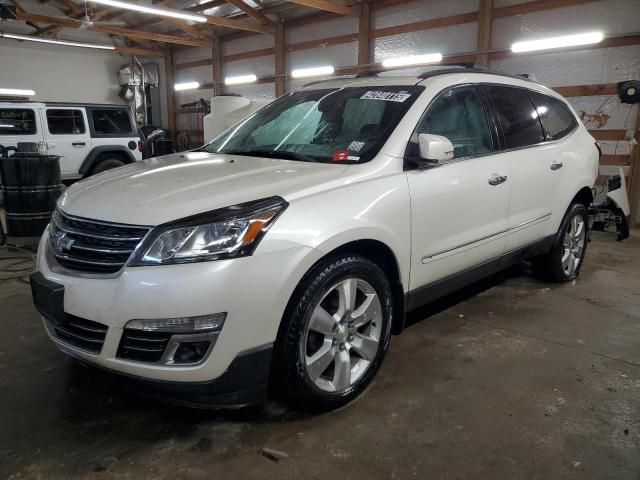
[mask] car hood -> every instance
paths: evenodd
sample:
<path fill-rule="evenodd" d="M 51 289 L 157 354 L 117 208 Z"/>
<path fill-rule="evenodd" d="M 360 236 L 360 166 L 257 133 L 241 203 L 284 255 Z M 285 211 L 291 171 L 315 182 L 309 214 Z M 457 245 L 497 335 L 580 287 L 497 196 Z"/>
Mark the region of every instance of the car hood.
<path fill-rule="evenodd" d="M 284 198 L 309 189 L 314 190 L 324 183 L 338 178 L 348 167 L 343 165 L 315 163 L 233 155 L 212 154 L 205 152 L 179 153 L 138 162 L 94 176 L 77 183 L 65 191 L 58 204 L 61 209 L 68 214 L 111 222 L 144 225 L 154 225 L 227 206 L 277 195 Z"/>

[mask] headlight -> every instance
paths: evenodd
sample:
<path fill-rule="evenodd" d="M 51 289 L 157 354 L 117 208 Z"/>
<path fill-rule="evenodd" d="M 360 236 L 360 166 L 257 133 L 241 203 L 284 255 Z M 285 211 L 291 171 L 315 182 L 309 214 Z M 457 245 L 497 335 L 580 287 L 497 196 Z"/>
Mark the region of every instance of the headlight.
<path fill-rule="evenodd" d="M 288 205 L 280 196 L 242 204 L 198 215 L 157 227 L 143 243 L 128 265 L 134 266 L 185 263 L 232 258 L 249 255 L 254 251 L 261 238 L 269 227 Z"/>

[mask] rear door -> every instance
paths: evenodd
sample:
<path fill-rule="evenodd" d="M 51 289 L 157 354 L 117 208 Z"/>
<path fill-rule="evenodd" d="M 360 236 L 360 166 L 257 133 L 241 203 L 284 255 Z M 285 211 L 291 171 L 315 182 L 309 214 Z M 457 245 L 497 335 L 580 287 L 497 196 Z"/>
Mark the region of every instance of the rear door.
<path fill-rule="evenodd" d="M 54 106 L 45 108 L 44 115 L 46 142 L 50 154 L 61 156 L 60 164 L 63 177 L 79 177 L 79 169 L 91 149 L 91 138 L 88 130 L 84 108 Z"/>
<path fill-rule="evenodd" d="M 554 194 L 557 186 L 554 180 L 555 172 L 550 167 L 554 157 L 553 147 L 546 143 L 546 137 L 536 107 L 531 99 L 529 89 L 503 85 L 488 85 L 483 87 L 494 108 L 494 113 L 500 127 L 502 136 L 502 153 L 498 156 L 507 161 L 510 174 L 511 190 L 506 251 L 509 252 L 541 239 L 546 236 L 551 218 Z"/>
<path fill-rule="evenodd" d="M 414 290 L 497 258 L 504 252 L 510 190 L 508 158 L 492 154 L 497 138 L 492 132 L 492 123 L 487 114 L 488 107 L 482 100 L 476 87 L 472 85 L 452 87 L 440 93 L 431 103 L 413 135 L 408 152 L 417 150 L 417 133 L 430 133 L 447 137 L 454 145 L 454 159 L 430 168 L 412 169 L 407 174 L 411 197 L 412 231 L 411 275 L 410 288 Z M 504 181 L 495 181 L 502 176 Z"/>
<path fill-rule="evenodd" d="M 135 160 L 142 160 L 142 155 L 138 147 L 139 137 L 135 123 L 128 107 L 112 106 L 95 106 L 87 109 L 90 120 L 90 125 L 93 147 L 99 147 L 116 146 L 127 150 Z"/>
<path fill-rule="evenodd" d="M 33 107 L 25 105 L 26 106 L 14 106 L 0 107 L 0 145 L 7 147 L 11 146 L 16 147 L 18 143 L 22 142 L 39 144 L 43 142 L 44 138 L 39 117 L 39 107 Z"/>

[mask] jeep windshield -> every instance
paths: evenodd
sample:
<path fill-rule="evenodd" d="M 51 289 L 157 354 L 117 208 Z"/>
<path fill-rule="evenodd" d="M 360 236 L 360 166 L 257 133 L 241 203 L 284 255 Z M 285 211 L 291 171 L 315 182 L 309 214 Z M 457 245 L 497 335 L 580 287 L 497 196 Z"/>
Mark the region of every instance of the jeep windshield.
<path fill-rule="evenodd" d="M 233 127 L 204 147 L 207 152 L 318 162 L 362 163 L 370 160 L 376 155 L 400 120 L 425 87 L 411 86 L 391 86 L 357 87 L 296 92 L 279 98 Z"/>

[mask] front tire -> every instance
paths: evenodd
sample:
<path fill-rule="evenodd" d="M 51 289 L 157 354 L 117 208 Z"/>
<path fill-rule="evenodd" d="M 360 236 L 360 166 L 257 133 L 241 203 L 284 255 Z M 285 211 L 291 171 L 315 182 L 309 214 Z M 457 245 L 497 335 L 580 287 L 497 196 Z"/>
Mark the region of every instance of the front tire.
<path fill-rule="evenodd" d="M 392 291 L 388 280 L 382 270 L 373 262 L 359 255 L 345 254 L 331 257 L 317 265 L 304 277 L 289 303 L 278 337 L 274 367 L 274 379 L 286 401 L 303 410 L 319 412 L 332 410 L 348 403 L 360 395 L 371 382 L 382 362 L 389 344 L 393 311 Z"/>
<path fill-rule="evenodd" d="M 564 217 L 552 246 L 548 253 L 532 259 L 532 270 L 535 276 L 541 280 L 555 282 L 566 282 L 575 279 L 579 274 L 587 248 L 589 218 L 587 209 L 583 204 L 575 203 L 570 206 Z"/>

